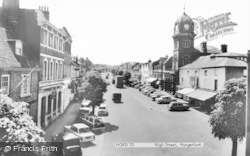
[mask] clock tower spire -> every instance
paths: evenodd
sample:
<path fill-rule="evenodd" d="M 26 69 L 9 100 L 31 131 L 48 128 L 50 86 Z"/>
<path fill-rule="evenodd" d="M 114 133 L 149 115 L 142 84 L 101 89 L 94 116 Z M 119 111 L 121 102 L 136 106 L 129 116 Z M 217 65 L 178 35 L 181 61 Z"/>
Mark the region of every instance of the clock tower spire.
<path fill-rule="evenodd" d="M 191 58 L 191 54 L 190 54 L 194 47 L 194 36 L 195 38 L 194 29 L 194 24 L 192 18 L 189 17 L 185 12 L 185 4 L 184 6 L 184 12 L 182 16 L 175 22 L 174 33 L 174 34 L 173 38 L 174 42 L 173 59 L 172 70 L 178 70 L 180 66 L 181 67 L 189 63 L 190 63 Z"/>

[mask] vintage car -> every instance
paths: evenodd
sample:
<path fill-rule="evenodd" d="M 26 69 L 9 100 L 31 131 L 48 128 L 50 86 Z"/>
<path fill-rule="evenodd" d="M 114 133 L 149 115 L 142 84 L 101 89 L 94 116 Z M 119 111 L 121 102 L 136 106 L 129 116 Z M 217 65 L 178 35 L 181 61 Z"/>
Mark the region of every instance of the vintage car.
<path fill-rule="evenodd" d="M 116 103 L 120 103 L 121 101 L 122 94 L 120 93 L 113 93 L 113 97 L 112 100 Z"/>
<path fill-rule="evenodd" d="M 81 142 L 83 142 L 94 141 L 95 139 L 95 134 L 91 132 L 90 131 L 90 127 L 83 123 L 77 123 L 70 125 L 66 125 L 64 126 L 64 130 L 65 132 L 69 132 L 74 134 L 79 137 Z"/>
<path fill-rule="evenodd" d="M 158 98 L 155 98 L 155 101 L 159 104 L 167 104 L 171 102 L 171 101 L 175 101 L 178 99 L 173 98 L 175 99 L 170 98 L 172 97 L 170 96 L 165 95 Z"/>
<path fill-rule="evenodd" d="M 74 133 L 70 133 L 66 132 L 68 133 L 60 133 L 54 136 L 52 136 L 52 146 L 59 147 L 58 149 L 60 149 L 61 143 L 63 143 L 63 148 L 61 152 L 61 150 L 57 151 L 54 151 L 57 153 L 55 153 L 56 155 L 69 156 L 69 155 L 74 156 L 78 156 L 82 155 L 82 152 L 83 148 L 81 148 L 80 138 L 76 135 Z"/>
<path fill-rule="evenodd" d="M 84 115 L 86 116 L 82 116 L 81 119 L 82 122 L 87 125 L 93 130 L 95 131 L 96 130 L 105 131 L 105 124 L 102 119 L 102 118 L 99 117 L 94 115 Z"/>
<path fill-rule="evenodd" d="M 108 116 L 109 115 L 107 107 L 105 104 L 101 104 L 99 107 L 98 116 Z"/>
<path fill-rule="evenodd" d="M 169 104 L 168 107 L 169 111 L 176 110 L 183 110 L 181 111 L 189 110 L 190 107 L 187 102 L 173 102 Z"/>
<path fill-rule="evenodd" d="M 159 98 L 165 95 L 161 93 L 156 93 L 152 95 L 151 96 L 151 97 L 154 102 L 156 98 Z"/>

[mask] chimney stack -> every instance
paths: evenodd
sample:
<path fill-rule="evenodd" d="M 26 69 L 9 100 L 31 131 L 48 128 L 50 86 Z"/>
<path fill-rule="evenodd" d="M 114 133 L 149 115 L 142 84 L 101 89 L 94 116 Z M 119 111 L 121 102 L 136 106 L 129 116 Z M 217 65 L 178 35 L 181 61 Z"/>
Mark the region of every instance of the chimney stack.
<path fill-rule="evenodd" d="M 207 42 L 202 42 L 201 44 L 203 53 L 205 54 L 203 55 L 207 55 Z"/>
<path fill-rule="evenodd" d="M 40 9 L 43 13 L 45 18 L 49 21 L 50 19 L 49 8 L 45 6 L 41 6 Z"/>
<path fill-rule="evenodd" d="M 222 44 L 221 47 L 221 51 L 222 53 L 226 53 L 227 51 L 227 45 L 226 44 Z"/>

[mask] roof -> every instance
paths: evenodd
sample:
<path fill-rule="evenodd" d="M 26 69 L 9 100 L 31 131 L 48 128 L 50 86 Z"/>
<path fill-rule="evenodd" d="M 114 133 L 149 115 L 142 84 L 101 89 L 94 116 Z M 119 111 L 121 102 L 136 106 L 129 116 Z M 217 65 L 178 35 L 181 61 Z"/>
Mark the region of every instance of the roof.
<path fill-rule="evenodd" d="M 213 56 L 221 56 L 219 55 L 209 55 L 207 56 L 202 56 L 197 59 L 197 60 L 192 63 L 182 67 L 179 69 L 190 69 L 207 68 L 225 67 L 242 67 L 246 68 L 247 67 L 247 63 L 241 60 L 235 59 L 236 58 L 222 57 L 214 57 L 213 59 Z M 231 55 L 229 54 L 222 54 L 225 55 Z"/>
<path fill-rule="evenodd" d="M 205 101 L 217 95 L 219 93 L 214 92 L 206 91 L 198 89 L 194 90 L 193 92 L 186 94 L 186 96 L 196 99 L 197 99 L 201 101 Z"/>
<path fill-rule="evenodd" d="M 206 46 L 207 50 L 207 53 L 212 54 L 218 54 L 222 53 L 221 50 L 220 50 L 217 48 L 213 46 L 208 45 Z M 196 46 L 195 49 L 197 49 L 199 52 L 204 53 L 202 49 L 202 45 L 198 45 L 200 46 Z"/>
<path fill-rule="evenodd" d="M 72 133 L 65 133 L 65 135 L 63 137 L 64 140 L 76 139 L 80 139 L 79 138 L 76 134 Z"/>
<path fill-rule="evenodd" d="M 183 88 L 185 89 L 178 90 L 177 93 L 185 95 L 186 94 L 193 92 L 195 89 L 191 88 Z"/>
<path fill-rule="evenodd" d="M 74 124 L 73 125 L 73 126 L 79 129 L 82 128 L 88 128 L 90 127 L 82 123 L 76 123 Z"/>
<path fill-rule="evenodd" d="M 150 82 L 151 83 L 157 80 L 157 78 L 150 77 L 152 78 L 148 78 L 146 81 L 146 82 Z"/>
<path fill-rule="evenodd" d="M 176 21 L 176 25 L 178 22 L 180 24 L 187 21 L 191 23 L 193 23 L 193 21 L 191 17 L 189 16 L 184 12 L 182 16 Z"/>
<path fill-rule="evenodd" d="M 172 65 L 173 57 L 168 58 L 164 63 L 165 69 L 166 70 L 172 70 Z"/>
<path fill-rule="evenodd" d="M 0 27 L 0 67 L 21 67 L 21 65 L 16 58 L 13 51 L 12 50 L 10 46 L 7 41 L 8 38 L 7 37 L 6 30 L 4 28 Z"/>

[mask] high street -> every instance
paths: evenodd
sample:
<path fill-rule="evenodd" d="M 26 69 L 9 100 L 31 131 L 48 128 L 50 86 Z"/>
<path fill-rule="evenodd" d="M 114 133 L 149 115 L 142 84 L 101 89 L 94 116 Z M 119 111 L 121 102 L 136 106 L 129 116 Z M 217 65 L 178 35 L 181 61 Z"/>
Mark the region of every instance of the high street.
<path fill-rule="evenodd" d="M 106 123 L 106 133 L 104 133 L 104 139 L 101 151 L 102 156 L 120 155 L 124 156 L 131 155 L 154 155 L 161 156 L 159 155 L 178 156 L 186 155 L 199 156 L 216 156 L 218 155 L 227 156 L 231 154 L 232 144 L 230 139 L 220 140 L 220 141 L 211 134 L 211 129 L 208 122 L 209 117 L 193 109 L 189 111 L 179 112 L 169 112 L 166 105 L 160 105 L 153 101 L 148 97 L 139 92 L 137 89 L 131 88 L 118 89 L 112 84 L 108 86 L 108 90 L 104 97 L 110 114 L 108 117 L 103 117 Z M 204 146 L 203 148 L 115 148 L 115 144 L 120 142 L 128 142 L 141 143 L 139 142 L 152 143 L 163 142 L 167 143 L 190 142 L 202 142 Z M 118 104 L 113 103 L 112 99 L 112 95 L 114 92 L 118 92 L 122 93 L 122 103 Z M 242 144 L 239 144 L 238 155 L 243 155 Z"/>

